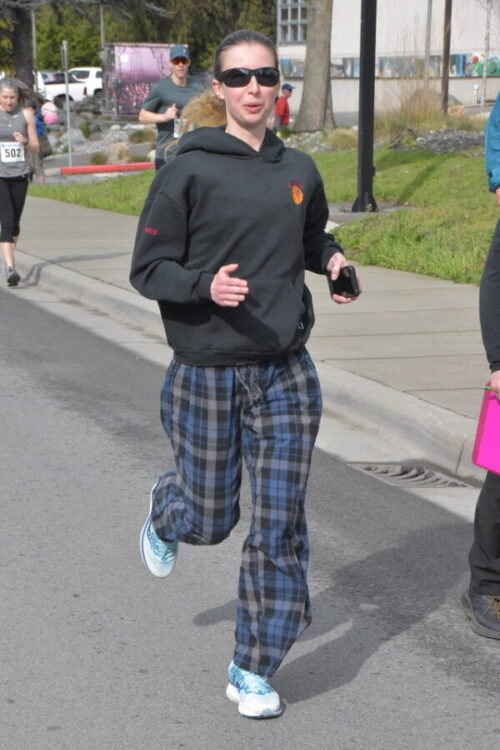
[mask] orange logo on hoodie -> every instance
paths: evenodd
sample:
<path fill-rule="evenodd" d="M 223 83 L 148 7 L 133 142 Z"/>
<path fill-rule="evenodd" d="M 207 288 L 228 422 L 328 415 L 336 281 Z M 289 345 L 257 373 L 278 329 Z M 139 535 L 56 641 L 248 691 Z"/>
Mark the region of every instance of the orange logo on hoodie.
<path fill-rule="evenodd" d="M 297 205 L 301 204 L 304 199 L 303 187 L 297 182 L 293 181 L 288 184 L 289 189 L 290 187 L 293 202 Z"/>

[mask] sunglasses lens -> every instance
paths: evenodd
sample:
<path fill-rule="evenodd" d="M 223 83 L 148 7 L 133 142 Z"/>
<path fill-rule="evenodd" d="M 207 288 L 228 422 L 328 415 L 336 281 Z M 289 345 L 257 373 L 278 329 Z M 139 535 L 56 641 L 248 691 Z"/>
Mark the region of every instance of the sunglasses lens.
<path fill-rule="evenodd" d="M 174 59 L 170 61 L 174 64 L 187 64 L 188 60 L 185 58 L 174 58 Z"/>
<path fill-rule="evenodd" d="M 246 69 L 242 69 L 235 68 L 222 72 L 220 79 L 226 86 L 231 87 L 241 87 L 246 86 L 249 82 L 251 77 L 251 73 Z"/>
<path fill-rule="evenodd" d="M 271 87 L 278 83 L 280 74 L 276 68 L 269 67 L 265 67 L 254 70 L 243 68 L 235 68 L 224 71 L 219 75 L 219 80 L 229 87 L 242 87 L 248 85 L 254 74 L 259 85 Z"/>
<path fill-rule="evenodd" d="M 270 87 L 275 85 L 278 83 L 280 74 L 278 70 L 269 66 L 268 68 L 263 68 L 256 72 L 256 77 L 259 84 L 261 85 Z"/>

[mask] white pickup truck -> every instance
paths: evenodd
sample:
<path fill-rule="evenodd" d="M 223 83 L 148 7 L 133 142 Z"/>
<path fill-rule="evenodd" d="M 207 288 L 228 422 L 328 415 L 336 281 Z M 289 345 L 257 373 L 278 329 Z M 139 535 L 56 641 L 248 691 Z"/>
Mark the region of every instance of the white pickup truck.
<path fill-rule="evenodd" d="M 103 91 L 103 73 L 102 68 L 96 67 L 82 67 L 78 68 L 72 68 L 68 71 L 77 79 L 85 83 L 87 88 L 86 96 L 102 97 Z"/>

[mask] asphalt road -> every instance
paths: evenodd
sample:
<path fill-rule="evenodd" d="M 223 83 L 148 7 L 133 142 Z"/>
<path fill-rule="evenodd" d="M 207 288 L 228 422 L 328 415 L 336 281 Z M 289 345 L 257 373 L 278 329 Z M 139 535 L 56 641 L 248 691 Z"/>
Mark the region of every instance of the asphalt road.
<path fill-rule="evenodd" d="M 472 634 L 460 609 L 459 596 L 467 579 L 466 558 L 471 536 L 470 525 L 451 513 L 352 469 L 317 450 L 309 490 L 309 525 L 313 551 L 310 576 L 315 622 L 290 653 L 273 681 L 288 706 L 281 719 L 259 722 L 243 719 L 224 695 L 226 666 L 231 657 L 234 599 L 239 556 L 248 517 L 248 492 L 243 492 L 240 528 L 224 544 L 206 549 L 182 546 L 176 571 L 168 581 L 155 579 L 143 567 L 138 550 L 138 534 L 147 512 L 149 491 L 157 472 L 173 465 L 158 417 L 162 369 L 2 290 L 0 294 L 0 406 L 2 418 L 2 515 L 1 534 L 0 745 L 4 749 L 133 750 L 152 747 L 185 748 L 304 748 L 365 750 L 493 747 L 499 740 L 500 643 Z"/>

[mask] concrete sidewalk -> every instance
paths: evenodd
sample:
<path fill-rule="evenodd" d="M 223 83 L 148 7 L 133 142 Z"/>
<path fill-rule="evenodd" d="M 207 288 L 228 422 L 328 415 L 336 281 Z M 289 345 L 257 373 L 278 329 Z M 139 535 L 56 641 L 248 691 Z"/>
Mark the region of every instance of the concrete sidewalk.
<path fill-rule="evenodd" d="M 412 459 L 427 462 L 463 477 L 483 478 L 485 472 L 471 465 L 470 456 L 484 384 L 489 374 L 481 341 L 478 316 L 478 288 L 375 267 L 359 267 L 364 294 L 354 304 L 341 308 L 330 301 L 325 278 L 308 273 L 308 283 L 314 298 L 316 322 L 308 347 L 317 365 L 323 388 L 326 414 L 368 428 L 382 436 L 387 433 L 413 447 Z M 24 289 L 50 290 L 61 300 L 75 301 L 106 316 L 122 322 L 145 333 L 149 343 L 143 346 L 143 355 L 165 363 L 169 360 L 156 303 L 141 298 L 128 284 L 128 274 L 137 218 L 29 196 L 25 208 L 16 263 L 23 281 L 13 293 L 22 295 Z"/>

